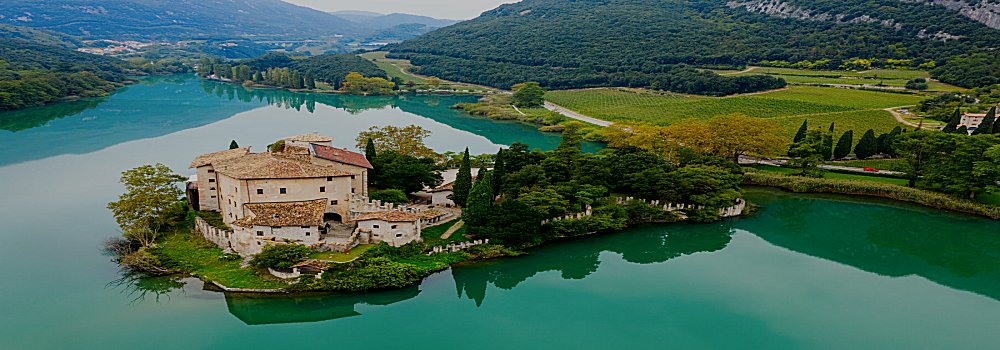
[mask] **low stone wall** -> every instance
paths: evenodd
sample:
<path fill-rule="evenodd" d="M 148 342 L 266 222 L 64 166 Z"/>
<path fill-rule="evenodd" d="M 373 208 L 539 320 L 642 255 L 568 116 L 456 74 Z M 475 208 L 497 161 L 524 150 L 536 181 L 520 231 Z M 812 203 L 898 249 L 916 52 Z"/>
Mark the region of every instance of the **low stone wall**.
<path fill-rule="evenodd" d="M 297 278 L 301 276 L 301 274 L 297 269 L 292 271 L 293 272 L 285 272 L 277 270 L 270 268 L 268 268 L 269 273 L 274 276 L 279 278 L 286 279 L 290 279 Z"/>
<path fill-rule="evenodd" d="M 234 233 L 231 231 L 220 229 L 212 226 L 200 217 L 196 217 L 194 227 L 196 232 L 206 239 L 214 243 L 218 246 L 224 249 L 230 246 L 231 240 Z"/>
<path fill-rule="evenodd" d="M 691 204 L 683 204 L 666 202 L 662 202 L 658 200 L 648 200 L 631 197 L 617 197 L 616 202 L 622 205 L 635 200 L 641 201 L 651 206 L 660 207 L 666 212 L 670 212 L 677 213 L 681 218 L 686 220 L 687 218 L 681 211 L 689 209 L 704 209 L 704 206 L 698 206 Z M 540 223 L 544 225 L 554 221 L 577 220 L 593 216 L 592 206 L 587 205 L 584 212 L 568 214 L 560 217 L 544 220 Z M 741 216 L 747 204 L 741 197 L 734 206 L 723 208 L 719 210 L 721 217 L 725 218 Z"/>
<path fill-rule="evenodd" d="M 485 244 L 489 244 L 489 239 L 482 240 L 475 240 L 471 242 L 464 242 L 449 244 L 445 246 L 437 246 L 433 247 L 428 255 L 437 253 L 456 252 L 467 249 L 474 246 Z"/>

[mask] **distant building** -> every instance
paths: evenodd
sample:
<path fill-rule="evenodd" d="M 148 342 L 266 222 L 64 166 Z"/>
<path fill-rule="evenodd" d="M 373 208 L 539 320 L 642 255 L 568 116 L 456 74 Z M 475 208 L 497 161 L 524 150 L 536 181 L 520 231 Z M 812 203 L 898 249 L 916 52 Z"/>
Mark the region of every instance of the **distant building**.
<path fill-rule="evenodd" d="M 986 116 L 986 114 L 980 114 L 964 113 L 960 120 L 960 126 L 966 126 L 970 134 L 977 129 L 980 124 L 982 123 Z"/>

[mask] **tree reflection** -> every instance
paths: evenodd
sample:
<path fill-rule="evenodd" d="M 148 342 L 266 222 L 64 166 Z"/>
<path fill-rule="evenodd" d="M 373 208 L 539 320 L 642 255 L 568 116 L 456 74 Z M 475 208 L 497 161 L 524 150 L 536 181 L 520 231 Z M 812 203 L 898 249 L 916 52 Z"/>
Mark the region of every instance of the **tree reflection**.
<path fill-rule="evenodd" d="M 621 254 L 624 261 L 639 264 L 661 263 L 686 255 L 719 251 L 727 246 L 732 238 L 731 219 L 720 223 L 703 225 L 679 224 L 664 226 L 647 226 L 607 235 L 588 237 L 560 243 L 553 243 L 532 252 L 526 256 L 459 267 L 451 269 L 459 298 L 464 295 L 475 301 L 477 306 L 482 305 L 489 283 L 500 289 L 511 289 L 539 273 L 547 271 L 559 271 L 563 279 L 584 279 L 598 270 L 600 265 L 600 254 L 605 251 Z"/>
<path fill-rule="evenodd" d="M 280 295 L 226 294 L 226 301 L 229 312 L 248 325 L 256 325 L 294 323 L 316 322 L 362 315 L 354 309 L 358 305 L 388 305 L 416 297 L 420 292 L 417 286 L 399 290 L 353 294 L 299 295 L 292 296 Z"/>
<path fill-rule="evenodd" d="M 175 275 L 169 276 L 151 276 L 144 273 L 133 271 L 123 270 L 119 278 L 108 283 L 108 287 L 118 289 L 130 299 L 130 303 L 135 304 L 144 302 L 151 297 L 154 302 L 160 302 L 162 298 L 169 299 L 170 295 L 169 293 L 175 290 L 181 290 L 185 284 L 181 280 L 184 276 Z"/>

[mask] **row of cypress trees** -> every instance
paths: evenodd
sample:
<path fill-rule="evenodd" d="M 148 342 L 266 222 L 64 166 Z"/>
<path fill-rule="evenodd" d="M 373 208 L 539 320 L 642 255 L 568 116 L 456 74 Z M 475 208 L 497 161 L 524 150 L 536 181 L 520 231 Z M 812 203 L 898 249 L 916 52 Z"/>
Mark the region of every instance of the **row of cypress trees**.
<path fill-rule="evenodd" d="M 877 136 L 872 128 L 867 130 L 859 140 L 857 144 L 854 144 L 854 134 L 853 130 L 848 130 L 841 135 L 835 145 L 833 143 L 833 137 L 835 130 L 835 123 L 831 123 L 830 127 L 823 137 L 821 152 L 821 156 L 826 160 L 831 160 L 842 159 L 853 153 L 860 159 L 866 159 L 878 154 L 883 154 L 892 157 L 896 157 L 896 152 L 892 146 L 893 140 L 904 132 L 904 129 L 898 126 L 888 133 L 884 133 Z M 809 128 L 808 124 L 808 120 L 804 120 L 793 140 L 792 148 L 795 148 L 797 144 L 806 140 Z"/>

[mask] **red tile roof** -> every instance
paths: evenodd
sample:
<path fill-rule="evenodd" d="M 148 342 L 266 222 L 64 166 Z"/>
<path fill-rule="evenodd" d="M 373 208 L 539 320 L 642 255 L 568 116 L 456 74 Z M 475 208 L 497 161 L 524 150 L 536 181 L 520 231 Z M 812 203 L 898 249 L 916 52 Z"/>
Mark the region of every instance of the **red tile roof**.
<path fill-rule="evenodd" d="M 370 162 L 366 159 L 365 155 L 344 149 L 320 145 L 316 144 L 312 144 L 313 149 L 316 157 L 329 160 L 340 163 L 362 167 L 369 169 L 374 169 Z"/>

